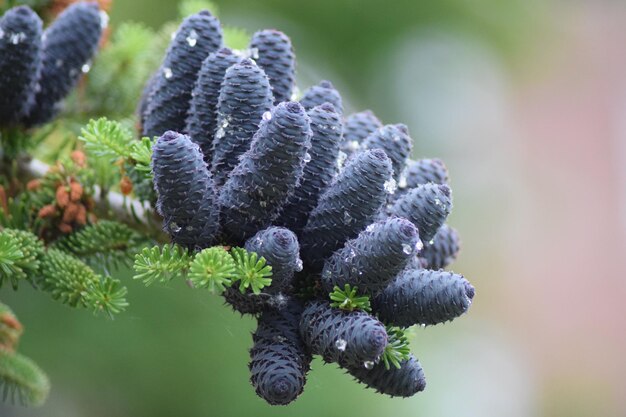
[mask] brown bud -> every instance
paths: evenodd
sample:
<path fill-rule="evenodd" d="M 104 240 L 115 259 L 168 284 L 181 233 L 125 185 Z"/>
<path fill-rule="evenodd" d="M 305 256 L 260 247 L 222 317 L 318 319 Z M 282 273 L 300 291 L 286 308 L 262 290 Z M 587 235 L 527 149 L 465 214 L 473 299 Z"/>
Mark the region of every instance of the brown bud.
<path fill-rule="evenodd" d="M 59 224 L 58 228 L 62 233 L 67 234 L 71 233 L 73 229 L 71 225 L 64 223 L 60 223 L 62 224 Z"/>
<path fill-rule="evenodd" d="M 78 150 L 74 150 L 76 151 L 71 152 L 70 156 L 73 162 L 77 164 L 81 168 L 86 166 L 86 156 L 83 151 Z"/>
<path fill-rule="evenodd" d="M 41 184 L 41 181 L 38 179 L 32 179 L 34 180 L 30 180 L 27 184 L 26 187 L 28 191 L 34 191 L 40 188 Z"/>
<path fill-rule="evenodd" d="M 4 213 L 8 215 L 8 203 L 7 196 L 5 188 L 1 185 L 0 186 L 0 205 Z"/>
<path fill-rule="evenodd" d="M 131 193 L 133 189 L 133 185 L 131 179 L 127 176 L 123 176 L 120 182 L 120 187 L 122 194 L 126 196 L 130 194 Z"/>
<path fill-rule="evenodd" d="M 79 203 L 78 208 L 78 212 L 75 219 L 75 222 L 80 225 L 85 225 L 87 222 L 87 211 L 85 206 Z"/>
<path fill-rule="evenodd" d="M 75 221 L 80 209 L 81 205 L 74 203 L 69 203 L 67 207 L 64 210 L 62 220 L 65 223 L 71 223 Z"/>
<path fill-rule="evenodd" d="M 96 205 L 94 198 L 88 197 L 85 202 L 85 205 L 88 211 L 92 211 L 95 209 Z"/>
<path fill-rule="evenodd" d="M 56 215 L 57 210 L 55 206 L 51 204 L 44 206 L 39 210 L 38 215 L 39 218 L 44 218 L 51 217 L 55 215 Z"/>
<path fill-rule="evenodd" d="M 66 207 L 69 204 L 70 200 L 70 196 L 66 186 L 62 185 L 61 185 L 57 188 L 56 193 L 56 200 L 59 207 L 62 208 Z"/>
<path fill-rule="evenodd" d="M 76 202 L 80 201 L 81 198 L 83 193 L 83 188 L 81 184 L 77 182 L 73 182 L 71 183 L 70 184 L 70 199 L 72 202 Z"/>

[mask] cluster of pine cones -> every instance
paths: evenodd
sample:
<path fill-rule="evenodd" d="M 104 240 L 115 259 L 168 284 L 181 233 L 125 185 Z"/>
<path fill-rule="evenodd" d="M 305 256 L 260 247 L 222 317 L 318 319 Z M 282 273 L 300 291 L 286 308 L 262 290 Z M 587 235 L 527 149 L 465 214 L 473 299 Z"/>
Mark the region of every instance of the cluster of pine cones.
<path fill-rule="evenodd" d="M 90 62 L 97 49 L 103 30 L 108 25 L 108 17 L 105 12 L 101 11 L 97 3 L 79 2 L 66 8 L 44 32 L 41 18 L 27 6 L 17 6 L 7 11 L 0 20 L 0 127 L 8 127 L 17 126 L 30 127 L 43 124 L 51 120 L 59 111 L 61 102 L 76 85 L 82 74 L 90 70 Z"/>
<path fill-rule="evenodd" d="M 272 267 L 272 284 L 259 295 L 228 287 L 223 295 L 236 311 L 258 317 L 250 365 L 252 383 L 258 395 L 271 404 L 288 404 L 302 392 L 313 354 L 319 355 L 327 362 L 335 362 L 362 383 L 387 395 L 407 397 L 425 389 L 422 367 L 412 354 L 397 367 L 386 368 L 380 359 L 390 341 L 386 326 L 436 325 L 453 319 L 468 311 L 475 289 L 460 275 L 442 270 L 455 258 L 460 245 L 457 232 L 445 223 L 452 206 L 447 169 L 439 159 L 408 160 L 413 142 L 404 124 L 383 125 L 370 110 L 344 117 L 341 96 L 327 80 L 305 91 L 301 99 L 295 102 L 295 58 L 289 38 L 277 30 L 263 30 L 254 34 L 247 51 L 234 51 L 224 47 L 219 21 L 205 10 L 184 20 L 175 34 L 161 67 L 148 83 L 139 108 L 144 136 L 159 137 L 153 151 L 154 183 L 158 198 L 157 208 L 173 241 L 195 251 L 215 245 L 241 246 L 262 256 Z M 344 310 L 330 306 L 329 293 L 348 284 L 371 299 L 372 312 Z"/>

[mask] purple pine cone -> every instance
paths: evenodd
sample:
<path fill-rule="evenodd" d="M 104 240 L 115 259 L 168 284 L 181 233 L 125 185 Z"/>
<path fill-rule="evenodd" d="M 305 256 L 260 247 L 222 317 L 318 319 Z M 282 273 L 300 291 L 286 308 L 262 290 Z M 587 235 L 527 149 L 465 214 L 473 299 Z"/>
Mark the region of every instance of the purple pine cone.
<path fill-rule="evenodd" d="M 327 102 L 332 104 L 337 112 L 341 114 L 343 113 L 343 108 L 342 99 L 339 93 L 330 81 L 324 80 L 317 85 L 313 86 L 306 90 L 300 102 L 305 109 L 309 110 L 315 107 L 323 104 Z"/>
<path fill-rule="evenodd" d="M 407 165 L 406 178 L 407 188 L 414 188 L 422 184 L 426 184 L 431 182 L 437 184 L 447 184 L 449 181 L 449 174 L 447 168 L 440 159 L 435 158 L 433 159 L 422 159 L 415 161 L 409 161 Z"/>
<path fill-rule="evenodd" d="M 162 69 L 158 68 L 149 78 L 144 86 L 136 111 L 137 116 L 139 120 L 139 131 L 143 131 L 143 126 L 145 122 L 145 114 L 148 107 L 152 99 L 152 96 L 156 87 L 157 82 L 161 75 Z"/>
<path fill-rule="evenodd" d="M 219 200 L 223 214 L 222 218 L 224 230 L 231 243 L 236 244 L 245 240 L 267 225 L 274 219 L 289 196 L 293 191 L 302 173 L 305 157 L 310 147 L 311 132 L 309 119 L 301 105 L 295 102 L 288 102 L 280 104 L 272 110 L 271 117 L 263 121 L 254 137 L 251 147 L 242 157 L 240 163 L 233 171 L 221 192 Z"/>
<path fill-rule="evenodd" d="M 246 59 L 226 69 L 225 75 L 219 95 L 217 107 L 217 123 L 213 141 L 211 169 L 218 187 L 223 185 L 231 172 L 239 162 L 240 157 L 250 148 L 253 137 L 258 128 L 264 114 L 269 114 L 273 100 L 269 81 L 265 73 L 252 60 Z"/>
<path fill-rule="evenodd" d="M 355 113 L 347 117 L 345 121 L 344 132 L 344 138 L 341 150 L 348 154 L 355 152 L 363 141 L 370 135 L 383 126 L 381 122 L 374 114 L 371 110 L 366 110 L 361 112 Z"/>
<path fill-rule="evenodd" d="M 190 106 L 188 113 L 186 132 L 194 142 L 200 145 L 206 162 L 210 164 L 212 157 L 211 151 L 217 124 L 217 105 L 221 87 L 227 69 L 238 62 L 240 58 L 227 48 L 222 48 L 216 52 L 211 53 L 202 64 L 192 94 Z"/>
<path fill-rule="evenodd" d="M 144 136 L 152 137 L 159 136 L 169 130 L 183 132 L 186 126 L 185 122 L 191 98 L 191 94 L 203 62 L 211 52 L 218 50 L 222 45 L 222 32 L 219 21 L 209 12 L 205 10 L 186 18 L 179 27 L 170 45 L 160 69 L 161 69 L 144 116 L 143 131 Z"/>
<path fill-rule="evenodd" d="M 392 172 L 391 163 L 384 151 L 377 149 L 359 153 L 349 160 L 345 168 L 328 188 L 320 198 L 317 206 L 311 213 L 308 221 L 302 233 L 301 244 L 303 258 L 306 264 L 314 269 L 321 270 L 325 259 L 342 246 L 349 239 L 356 237 L 367 225 L 371 224 L 386 199 L 387 195 L 384 184 L 391 178 Z"/>
<path fill-rule="evenodd" d="M 313 301 L 306 305 L 300 321 L 300 334 L 303 341 L 313 354 L 318 354 L 327 362 L 335 362 L 343 366 L 360 366 L 377 363 L 387 344 L 387 335 L 384 325 L 375 318 L 362 311 L 354 311 L 350 312 L 330 307 L 329 303 L 325 301 Z"/>
<path fill-rule="evenodd" d="M 219 226 L 219 212 L 217 206 L 213 183 L 198 145 L 192 142 L 188 136 L 169 131 L 159 138 L 153 148 L 152 165 L 154 177 L 154 184 L 157 195 L 156 209 L 164 218 L 164 230 L 171 235 L 173 242 L 193 249 L 208 247 L 216 242 Z"/>
<path fill-rule="evenodd" d="M 381 321 L 395 326 L 408 327 L 415 324 L 432 325 L 452 320 L 468 311 L 475 293 L 474 288 L 463 276 L 442 270 L 437 271 L 427 270 L 408 270 L 403 272 L 381 293 L 372 300 L 372 308 Z"/>
<path fill-rule="evenodd" d="M 412 140 L 409 134 L 407 126 L 403 124 L 396 124 L 394 125 L 386 125 L 378 129 L 366 138 L 362 144 L 362 149 L 374 149 L 378 148 L 383 149 L 392 162 L 394 173 L 394 178 L 397 180 L 404 169 L 412 148 Z"/>
<path fill-rule="evenodd" d="M 63 11 L 43 34 L 42 55 L 42 65 L 35 97 L 34 103 L 24 121 L 27 126 L 39 125 L 49 121 L 59 112 L 59 104 L 76 85 L 84 71 L 88 70 L 89 62 L 96 52 L 105 23 L 102 17 L 97 3 L 80 2 L 73 4 Z"/>
<path fill-rule="evenodd" d="M 418 360 L 411 354 L 409 359 L 402 361 L 399 369 L 393 366 L 387 370 L 382 362 L 375 365 L 372 369 L 368 369 L 362 366 L 358 367 L 347 367 L 346 369 L 355 379 L 380 393 L 389 395 L 392 397 L 410 397 L 425 389 L 426 383 L 423 370 Z"/>
<path fill-rule="evenodd" d="M 456 258 L 460 249 L 460 239 L 457 231 L 453 228 L 444 224 L 440 228 L 432 240 L 432 243 L 428 242 L 424 244 L 424 247 L 419 254 L 420 263 L 423 268 L 432 270 L 443 269 L 450 265 Z"/>
<path fill-rule="evenodd" d="M 253 58 L 259 67 L 264 70 L 269 79 L 273 93 L 275 106 L 280 102 L 292 100 L 291 98 L 295 84 L 295 56 L 290 39 L 283 33 L 277 30 L 270 29 L 256 32 L 251 39 L 250 46 Z"/>
<path fill-rule="evenodd" d="M 311 356 L 306 350 L 298 333 L 298 329 L 302 308 L 299 302 L 291 300 L 283 309 L 264 313 L 259 319 L 257 329 L 253 336 L 254 345 L 250 352 L 251 360 L 249 366 L 251 373 L 251 382 L 259 396 L 272 405 L 286 405 L 293 401 L 302 393 L 306 380 L 306 375 L 310 368 Z"/>
<path fill-rule="evenodd" d="M 42 21 L 28 6 L 19 6 L 8 10 L 0 20 L 0 125 L 10 125 L 18 122 L 27 112 L 32 104 L 37 79 L 39 75 L 41 60 Z"/>
<path fill-rule="evenodd" d="M 337 171 L 336 163 L 342 131 L 341 117 L 329 102 L 308 111 L 311 122 L 312 135 L 308 161 L 305 165 L 300 183 L 289 199 L 276 223 L 287 227 L 299 234 L 306 223 L 311 211 L 315 208 L 322 193 L 330 184 Z"/>
<path fill-rule="evenodd" d="M 325 263 L 322 275 L 322 284 L 326 292 L 331 293 L 335 285 L 343 289 L 346 283 L 357 288 L 361 294 L 375 295 L 387 286 L 394 277 L 403 270 L 417 251 L 417 247 L 421 244 L 417 229 L 410 221 L 399 218 L 390 218 L 370 225 L 354 239 L 347 242 L 343 248 L 332 255 Z"/>
<path fill-rule="evenodd" d="M 419 231 L 420 239 L 425 243 L 430 241 L 435 235 L 438 230 L 445 222 L 452 208 L 451 195 L 451 189 L 446 185 L 440 185 L 429 183 L 421 185 L 416 188 L 410 190 L 396 201 L 390 210 L 390 214 L 394 216 L 403 217 L 413 222 Z"/>

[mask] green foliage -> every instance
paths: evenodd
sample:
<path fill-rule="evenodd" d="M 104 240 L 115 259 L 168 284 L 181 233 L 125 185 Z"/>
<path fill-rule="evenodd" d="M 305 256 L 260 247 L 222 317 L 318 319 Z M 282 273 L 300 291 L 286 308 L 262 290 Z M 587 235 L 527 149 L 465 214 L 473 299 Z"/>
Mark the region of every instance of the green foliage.
<path fill-rule="evenodd" d="M 146 137 L 143 137 L 141 140 L 132 142 L 130 148 L 129 152 L 129 156 L 135 163 L 135 169 L 141 172 L 146 173 L 151 176 L 151 170 L 152 148 L 154 144 L 154 140 Z"/>
<path fill-rule="evenodd" d="M 251 37 L 250 33 L 243 29 L 238 27 L 228 26 L 223 27 L 224 38 L 224 42 L 229 48 L 239 50 L 243 50 L 247 48 L 249 44 Z"/>
<path fill-rule="evenodd" d="M 213 293 L 217 292 L 220 293 L 224 291 L 226 286 L 230 286 L 236 277 L 236 266 L 232 256 L 222 247 L 217 246 L 215 247 L 207 248 L 196 254 L 190 267 L 189 278 L 197 288 L 206 288 Z"/>
<path fill-rule="evenodd" d="M 149 248 L 145 248 L 135 256 L 134 268 L 135 272 L 134 279 L 141 279 L 146 285 L 150 285 L 156 282 L 168 282 L 176 276 L 185 276 L 189 269 L 191 261 L 191 257 L 186 249 L 174 244 L 170 244 L 162 247 L 156 246 Z"/>
<path fill-rule="evenodd" d="M 66 236 L 56 241 L 54 247 L 73 254 L 93 266 L 98 266 L 106 268 L 107 265 L 113 265 L 122 264 L 130 267 L 133 258 L 143 240 L 141 235 L 123 223 L 109 220 L 101 220 L 94 224 L 91 224 L 74 233 Z"/>
<path fill-rule="evenodd" d="M 399 369 L 401 366 L 401 362 L 408 359 L 410 355 L 410 349 L 408 339 L 403 329 L 399 328 L 400 327 L 387 326 L 388 342 L 383 353 L 382 359 L 387 370 L 392 365 Z"/>
<path fill-rule="evenodd" d="M 254 294 L 260 294 L 261 289 L 271 284 L 271 280 L 272 270 L 271 266 L 267 265 L 264 257 L 258 257 L 257 253 L 247 251 L 241 248 L 232 248 L 231 253 L 235 263 L 237 274 L 236 278 L 232 283 L 239 281 L 239 289 L 244 294 L 249 287 Z"/>
<path fill-rule="evenodd" d="M 121 123 L 103 118 L 95 120 L 90 120 L 86 126 L 81 131 L 81 135 L 79 139 L 85 142 L 86 149 L 89 153 L 98 157 L 109 159 L 112 162 L 116 162 L 122 159 L 130 157 L 131 142 L 133 141 L 133 136 L 131 132 L 123 127 Z"/>
<path fill-rule="evenodd" d="M 22 194 L 14 198 L 7 198 L 7 212 L 1 209 L 0 210 L 0 226 L 5 228 L 22 229 L 29 229 L 31 228 L 36 229 L 33 224 L 33 218 L 31 210 L 31 204 L 30 200 L 26 194 Z"/>
<path fill-rule="evenodd" d="M 30 359 L 18 353 L 0 349 L 0 389 L 2 392 L 4 401 L 8 401 L 15 402 L 30 406 L 39 406 L 43 404 L 49 393 L 49 381 L 47 377 L 39 367 Z"/>
<path fill-rule="evenodd" d="M 107 276 L 103 277 L 97 274 L 86 264 L 77 258 L 57 249 L 48 249 L 41 263 L 40 278 L 38 284 L 44 290 L 50 292 L 53 298 L 73 307 L 82 307 L 91 309 L 97 312 L 102 312 L 111 316 L 124 310 L 127 305 L 125 298 L 127 289 L 120 285 L 119 281 Z"/>
<path fill-rule="evenodd" d="M 329 294 L 331 301 L 331 306 L 348 311 L 352 311 L 356 309 L 362 310 L 367 312 L 371 311 L 370 301 L 368 296 L 360 296 L 357 292 L 357 287 L 352 288 L 350 284 L 346 284 L 343 290 L 337 286 L 334 287 L 333 292 Z"/>
<path fill-rule="evenodd" d="M 10 282 L 14 289 L 16 289 L 20 280 L 26 280 L 32 281 L 39 268 L 40 260 L 43 255 L 44 250 L 43 243 L 33 234 L 27 231 L 10 229 L 5 229 L 0 232 L 0 287 L 6 282 Z"/>
<path fill-rule="evenodd" d="M 207 10 L 211 12 L 214 16 L 219 16 L 219 9 L 217 5 L 211 1 L 207 0 L 184 0 L 179 3 L 178 9 L 179 15 L 181 19 L 185 18 L 193 14 L 195 14 L 203 10 Z"/>

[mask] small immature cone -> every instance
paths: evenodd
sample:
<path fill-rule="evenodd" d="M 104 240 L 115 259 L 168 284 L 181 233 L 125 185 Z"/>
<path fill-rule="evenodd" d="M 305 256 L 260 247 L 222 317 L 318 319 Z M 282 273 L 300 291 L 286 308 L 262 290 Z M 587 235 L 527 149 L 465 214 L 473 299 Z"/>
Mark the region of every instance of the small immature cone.
<path fill-rule="evenodd" d="M 384 184 L 391 178 L 392 172 L 391 163 L 384 151 L 377 149 L 359 153 L 353 158 L 349 160 L 345 168 L 328 188 L 320 198 L 316 207 L 311 213 L 301 236 L 301 244 L 303 259 L 308 266 L 314 269 L 321 270 L 325 259 L 338 249 L 349 239 L 356 237 L 367 225 L 371 224 L 384 202 L 387 196 Z"/>
<path fill-rule="evenodd" d="M 396 326 L 407 327 L 417 324 L 426 325 L 433 325 L 453 320 L 466 312 L 470 306 L 475 293 L 474 287 L 464 278 L 460 275 L 445 271 L 419 270 L 409 270 L 403 272 L 386 288 L 379 295 L 372 299 L 372 308 L 382 322 Z"/>
<path fill-rule="evenodd" d="M 97 3 L 85 2 L 80 2 L 73 4 L 63 11 L 57 18 L 46 30 L 43 35 L 42 56 L 42 66 L 34 103 L 24 121 L 25 125 L 32 126 L 42 124 L 51 120 L 59 110 L 59 104 L 77 84 L 83 72 L 88 70 L 89 62 L 93 57 L 97 49 L 106 22 L 102 17 Z"/>
<path fill-rule="evenodd" d="M 221 191 L 219 199 L 222 213 L 222 225 L 229 244 L 238 244 L 244 241 L 274 220 L 301 177 L 306 155 L 310 147 L 312 133 L 310 127 L 309 119 L 302 106 L 296 102 L 287 102 L 280 104 L 272 110 L 271 117 L 264 119 L 255 135 L 250 149 L 243 155 L 239 164 L 233 171 Z"/>
<path fill-rule="evenodd" d="M 345 121 L 344 132 L 344 137 L 342 145 L 342 151 L 350 154 L 356 151 L 364 140 L 370 135 L 383 126 L 381 122 L 374 114 L 371 110 L 366 110 L 361 112 L 355 113 L 347 117 Z"/>
<path fill-rule="evenodd" d="M 170 45 L 160 69 L 144 115 L 143 130 L 143 135 L 150 137 L 160 136 L 169 130 L 183 132 L 186 126 L 186 119 L 192 92 L 202 64 L 209 54 L 222 47 L 222 32 L 219 21 L 209 12 L 205 10 L 186 18 L 179 27 Z"/>
<path fill-rule="evenodd" d="M 439 185 L 430 183 L 421 185 L 416 188 L 410 190 L 396 201 L 390 210 L 390 214 L 396 216 L 405 218 L 413 222 L 418 229 L 420 234 L 420 239 L 425 243 L 430 241 L 435 235 L 438 230 L 445 222 L 452 208 L 451 191 L 447 185 Z"/>
<path fill-rule="evenodd" d="M 264 115 L 269 115 L 273 100 L 269 81 L 265 73 L 251 59 L 246 59 L 226 69 L 217 104 L 217 124 L 213 140 L 211 169 L 218 187 L 225 183 L 230 173 L 239 162 L 240 157 L 250 148 L 253 137 Z"/>
<path fill-rule="evenodd" d="M 411 153 L 412 145 L 412 140 L 409 134 L 407 126 L 403 124 L 397 124 L 393 125 L 386 125 L 378 129 L 366 138 L 362 144 L 362 149 L 374 149 L 378 148 L 383 149 L 392 162 L 394 173 L 394 179 L 398 180 L 400 175 L 404 169 L 407 159 Z"/>
<path fill-rule="evenodd" d="M 263 290 L 272 294 L 287 290 L 290 286 L 294 273 L 302 269 L 302 262 L 299 257 L 299 244 L 296 235 L 291 231 L 285 228 L 272 226 L 259 232 L 254 236 L 246 241 L 244 248 L 250 252 L 255 252 L 259 257 L 263 257 L 272 268 L 272 284 Z"/>
<path fill-rule="evenodd" d="M 432 243 L 428 242 L 424 244 L 424 248 L 419 254 L 420 264 L 425 269 L 437 270 L 446 268 L 455 260 L 460 249 L 460 239 L 457 231 L 453 228 L 444 224 L 439 229 L 432 241 Z"/>
<path fill-rule="evenodd" d="M 10 125 L 18 122 L 27 112 L 32 103 L 35 88 L 41 65 L 41 51 L 42 21 L 28 6 L 19 6 L 8 10 L 0 20 L 0 126 Z"/>
<path fill-rule="evenodd" d="M 323 104 L 327 102 L 332 104 L 337 112 L 341 114 L 343 113 L 343 108 L 342 99 L 339 93 L 330 81 L 323 80 L 317 85 L 313 86 L 306 90 L 300 102 L 305 109 L 309 110 L 315 107 Z"/>
<path fill-rule="evenodd" d="M 351 375 L 359 382 L 364 384 L 369 388 L 375 389 L 379 393 L 386 394 L 392 397 L 410 397 L 425 389 L 426 383 L 423 370 L 418 360 L 411 354 L 409 359 L 405 360 L 400 363 L 401 367 L 397 368 L 393 365 L 387 370 L 384 363 L 380 362 L 371 369 L 363 367 L 346 367 L 347 372 Z"/>
<path fill-rule="evenodd" d="M 156 209 L 164 218 L 164 230 L 171 235 L 173 242 L 192 248 L 202 248 L 207 247 L 215 243 L 219 227 L 219 215 L 213 183 L 198 145 L 192 142 L 189 137 L 175 132 L 169 131 L 159 138 L 153 148 L 152 163 L 154 178 L 154 184 L 157 195 Z"/>
<path fill-rule="evenodd" d="M 253 336 L 254 344 L 250 352 L 251 360 L 249 366 L 251 374 L 251 382 L 257 394 L 271 405 L 285 405 L 295 400 L 303 391 L 312 358 L 302 342 L 298 330 L 302 307 L 299 301 L 290 300 L 284 308 L 279 310 L 269 311 L 260 316 L 257 329 Z"/>
<path fill-rule="evenodd" d="M 344 247 L 333 254 L 325 263 L 322 275 L 322 282 L 325 292 L 331 293 L 335 285 L 343 289 L 346 283 L 357 287 L 360 293 L 372 296 L 384 289 L 391 280 L 404 269 L 421 245 L 417 229 L 409 220 L 398 218 L 389 218 L 370 225 L 354 239 L 347 242 Z"/>
<path fill-rule="evenodd" d="M 211 160 L 211 150 L 217 123 L 217 114 L 216 110 L 221 87 L 227 69 L 241 60 L 229 48 L 223 48 L 210 54 L 202 64 L 192 94 L 190 106 L 188 111 L 186 132 L 194 142 L 198 144 L 203 152 L 205 160 L 208 164 Z"/>
<path fill-rule="evenodd" d="M 334 362 L 344 366 L 369 366 L 378 362 L 387 344 L 387 335 L 384 325 L 375 318 L 362 311 L 347 311 L 331 307 L 328 301 L 312 301 L 306 305 L 300 321 L 300 334 L 304 343 L 313 354 L 318 354 L 327 362 Z"/>
<path fill-rule="evenodd" d="M 283 33 L 277 30 L 270 29 L 256 32 L 252 37 L 250 44 L 250 48 L 252 52 L 252 57 L 260 68 L 264 70 L 269 79 L 273 93 L 275 106 L 281 102 L 290 100 L 292 95 L 295 84 L 295 56 L 290 39 Z"/>
<path fill-rule="evenodd" d="M 337 159 L 342 132 L 342 124 L 340 115 L 336 112 L 333 105 L 329 102 L 308 111 L 311 122 L 312 135 L 308 161 L 305 165 L 300 183 L 289 199 L 276 223 L 283 225 L 297 233 L 301 232 L 307 221 L 310 212 L 315 208 L 322 193 L 330 184 L 337 171 Z"/>

